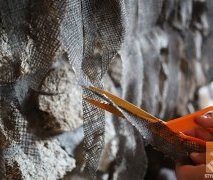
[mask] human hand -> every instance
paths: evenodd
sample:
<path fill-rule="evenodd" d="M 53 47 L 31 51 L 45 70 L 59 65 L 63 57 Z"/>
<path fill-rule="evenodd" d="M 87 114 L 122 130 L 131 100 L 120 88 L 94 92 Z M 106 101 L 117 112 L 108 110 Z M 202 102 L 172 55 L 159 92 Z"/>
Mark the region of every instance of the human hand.
<path fill-rule="evenodd" d="M 206 171 L 206 153 L 195 153 L 195 152 L 190 154 L 190 158 L 191 158 L 195 165 L 181 165 L 177 163 L 176 166 L 176 175 L 178 180 L 190 180 L 192 179 L 197 180 L 201 180 L 205 178 L 204 176 Z M 213 111 L 210 111 L 208 112 L 202 116 L 196 118 L 195 121 L 201 127 L 192 129 L 184 133 L 187 135 L 193 136 L 207 141 L 213 141 L 213 130 L 212 132 L 213 126 Z"/>

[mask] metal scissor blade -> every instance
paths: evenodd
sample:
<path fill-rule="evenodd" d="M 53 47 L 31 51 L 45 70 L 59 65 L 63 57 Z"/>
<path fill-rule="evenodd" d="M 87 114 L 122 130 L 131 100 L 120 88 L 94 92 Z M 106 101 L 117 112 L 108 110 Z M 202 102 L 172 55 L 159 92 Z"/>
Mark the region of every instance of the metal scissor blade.
<path fill-rule="evenodd" d="M 101 97 L 101 96 L 106 99 L 106 97 L 113 103 L 119 107 L 137 116 L 142 120 L 144 119 L 148 120 L 153 123 L 161 122 L 162 123 L 169 128 L 169 129 L 177 134 L 178 137 L 179 135 L 182 139 L 192 141 L 202 145 L 205 145 L 205 141 L 194 137 L 188 136 L 182 133 L 177 127 L 173 127 L 173 123 L 171 123 L 165 122 L 152 115 L 147 112 L 128 102 L 108 92 L 98 88 L 94 87 L 85 87 L 93 92 L 97 95 Z M 113 105 L 96 100 L 85 97 L 84 99 L 88 102 L 98 107 L 114 114 L 118 116 L 124 117 L 122 113 L 114 107 L 113 106 Z M 175 122 L 178 123 L 179 120 Z"/>
<path fill-rule="evenodd" d="M 88 98 L 84 98 L 85 100 L 93 105 L 109 112 L 115 115 L 120 117 L 124 117 L 122 113 L 111 105 L 103 102 L 100 102 L 96 100 Z"/>
<path fill-rule="evenodd" d="M 87 89 L 91 89 L 90 90 L 95 92 L 99 94 L 107 96 L 110 100 L 118 106 L 137 116 L 143 119 L 146 119 L 150 121 L 151 122 L 156 122 L 161 121 L 161 120 L 145 111 L 130 103 L 129 102 L 122 99 L 108 92 L 98 88 L 94 87 L 90 87 Z"/>

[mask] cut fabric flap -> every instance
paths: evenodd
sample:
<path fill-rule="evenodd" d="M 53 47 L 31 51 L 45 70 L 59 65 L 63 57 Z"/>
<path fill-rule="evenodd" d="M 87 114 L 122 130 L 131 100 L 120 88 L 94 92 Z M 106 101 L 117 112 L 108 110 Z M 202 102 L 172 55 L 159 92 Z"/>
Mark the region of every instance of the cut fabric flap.
<path fill-rule="evenodd" d="M 145 140 L 155 148 L 163 153 L 168 156 L 174 159 L 182 159 L 186 160 L 191 152 L 205 152 L 205 141 L 197 138 L 185 135 L 184 131 L 191 129 L 198 126 L 194 121 L 194 117 L 204 114 L 213 109 L 213 107 L 209 107 L 201 110 L 197 112 L 184 116 L 177 119 L 171 120 L 169 122 L 165 122 L 152 115 L 130 103 L 106 91 L 94 87 L 90 87 L 89 90 L 95 94 L 98 98 L 98 100 L 85 97 L 84 98 L 86 101 L 100 108 L 108 111 L 127 120 L 138 130 Z"/>

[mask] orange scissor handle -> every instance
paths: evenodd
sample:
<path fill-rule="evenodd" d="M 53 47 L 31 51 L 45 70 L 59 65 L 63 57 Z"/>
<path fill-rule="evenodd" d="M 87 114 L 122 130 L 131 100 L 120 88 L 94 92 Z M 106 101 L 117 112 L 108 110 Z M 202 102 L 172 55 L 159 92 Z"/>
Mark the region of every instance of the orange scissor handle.
<path fill-rule="evenodd" d="M 191 114 L 186 115 L 176 119 L 171 120 L 165 123 L 167 127 L 168 127 L 173 131 L 177 133 L 184 139 L 196 142 L 205 146 L 206 142 L 206 141 L 195 137 L 189 136 L 184 134 L 184 132 L 200 126 L 194 121 L 196 117 L 202 116 L 203 115 L 208 112 L 213 110 L 213 106 L 209 106 L 211 107 L 208 107 L 198 111 Z M 209 128 L 208 129 L 209 131 Z"/>
<path fill-rule="evenodd" d="M 186 115 L 176 119 L 171 120 L 167 122 L 166 123 L 167 126 L 171 129 L 176 132 L 183 132 L 197 127 L 201 127 L 197 124 L 196 124 L 194 120 L 195 118 L 203 115 L 209 111 L 213 111 L 213 106 L 209 106 L 211 107 L 208 107 L 198 111 L 191 114 Z"/>
<path fill-rule="evenodd" d="M 213 106 L 206 108 L 191 114 L 189 114 L 179 118 L 171 120 L 167 122 L 163 121 L 134 105 L 125 100 L 118 97 L 108 92 L 98 88 L 94 87 L 89 87 L 88 89 L 98 94 L 104 95 L 119 107 L 124 109 L 140 118 L 142 119 L 140 120 L 146 119 L 150 121 L 148 122 L 154 123 L 161 122 L 171 130 L 177 134 L 183 139 L 195 142 L 205 146 L 206 141 L 201 139 L 184 134 L 185 131 L 192 129 L 196 127 L 200 127 L 199 125 L 194 122 L 195 117 L 201 116 L 209 111 L 213 111 Z M 90 103 L 102 109 L 121 117 L 125 117 L 124 116 L 118 109 L 114 107 L 110 104 L 103 102 L 99 102 L 98 100 L 87 98 L 89 97 L 84 97 L 85 100 Z M 213 129 L 213 128 L 209 128 L 206 130 L 212 129 Z"/>

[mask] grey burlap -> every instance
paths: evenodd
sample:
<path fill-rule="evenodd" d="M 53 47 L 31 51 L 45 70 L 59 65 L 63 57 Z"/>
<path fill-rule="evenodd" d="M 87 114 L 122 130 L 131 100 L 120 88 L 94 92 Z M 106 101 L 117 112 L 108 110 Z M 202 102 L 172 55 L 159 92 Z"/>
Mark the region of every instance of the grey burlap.
<path fill-rule="evenodd" d="M 13 149 L 19 143 L 24 149 L 26 154 L 36 158 L 40 155 L 30 151 L 34 141 L 29 132 L 29 126 L 28 117 L 30 113 L 25 104 L 32 95 L 34 91 L 38 92 L 43 80 L 50 70 L 54 60 L 54 56 L 59 52 L 65 54 L 76 72 L 77 78 L 82 85 L 92 84 L 97 86 L 101 86 L 101 80 L 108 68 L 109 63 L 116 54 L 120 47 L 125 30 L 125 26 L 124 1 L 100 1 L 96 0 L 92 1 L 87 0 L 83 1 L 54 1 L 50 0 L 44 1 L 17 1 L 9 0 L 0 2 L 1 12 L 1 33 L 2 53 L 0 78 L 1 82 L 1 121 L 6 123 L 2 124 L 2 141 L 1 148 L 3 152 L 5 148 Z M 104 143 L 104 113 L 83 102 L 84 121 L 86 170 L 90 173 L 94 175 Z M 8 134 L 7 129 L 11 126 L 17 125 L 12 130 L 13 134 Z M 7 162 L 4 174 L 9 177 L 9 173 L 14 173 L 7 171 Z M 87 94 L 86 89 L 83 94 Z M 35 147 L 31 149 L 35 150 Z"/>
<path fill-rule="evenodd" d="M 90 85 L 103 87 L 102 79 L 106 73 L 109 65 L 112 60 L 116 61 L 121 60 L 123 68 L 112 67 L 110 71 L 122 75 L 118 81 L 113 73 L 109 73 L 118 93 L 122 97 L 133 103 L 162 118 L 170 118 L 177 114 L 182 115 L 193 110 L 193 100 L 197 87 L 213 79 L 212 72 L 212 53 L 210 49 L 212 42 L 212 13 L 213 5 L 211 0 L 204 1 L 192 0 L 57 0 L 0 0 L 0 127 L 1 171 L 0 175 L 5 176 L 9 179 L 30 179 L 43 179 L 48 173 L 45 164 L 45 160 L 41 159 L 41 153 L 38 147 L 46 138 L 53 142 L 54 129 L 42 117 L 38 105 L 38 95 L 51 96 L 61 92 L 41 92 L 44 80 L 57 65 L 66 60 L 74 70 L 77 79 L 80 85 L 86 86 Z M 84 157 L 81 165 L 93 178 L 98 165 L 99 160 L 104 144 L 105 119 L 103 111 L 96 108 L 83 101 L 84 152 Z M 117 158 L 118 165 L 122 165 L 123 161 L 128 161 L 127 170 L 119 177 L 124 178 L 132 177 L 135 173 L 134 179 L 140 179 L 145 175 L 147 161 L 141 134 L 131 124 L 116 121 L 115 123 L 119 138 L 126 137 L 121 141 L 119 153 L 127 159 Z M 94 97 L 88 90 L 83 87 L 83 95 Z M 130 142 L 134 142 L 135 147 L 125 147 Z M 18 164 L 19 158 L 23 158 L 23 165 Z M 51 118 L 52 125 L 58 121 Z M 129 136 L 124 133 L 130 131 Z M 65 175 L 64 170 L 60 176 Z M 48 136 L 44 135 L 48 131 Z"/>

